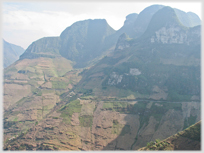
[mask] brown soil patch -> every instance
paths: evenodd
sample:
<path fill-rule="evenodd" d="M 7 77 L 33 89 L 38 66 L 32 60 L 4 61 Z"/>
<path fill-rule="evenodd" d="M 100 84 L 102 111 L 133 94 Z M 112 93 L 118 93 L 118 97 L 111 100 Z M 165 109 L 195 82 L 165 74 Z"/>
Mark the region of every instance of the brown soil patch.
<path fill-rule="evenodd" d="M 14 104 L 18 101 L 24 97 L 28 96 L 28 95 L 31 91 L 31 87 L 30 85 L 26 85 L 12 84 L 6 84 L 5 82 L 4 87 L 4 110 L 7 110 L 8 107 Z"/>
<path fill-rule="evenodd" d="M 79 113 L 74 113 L 72 114 L 71 125 L 80 125 L 79 117 Z"/>

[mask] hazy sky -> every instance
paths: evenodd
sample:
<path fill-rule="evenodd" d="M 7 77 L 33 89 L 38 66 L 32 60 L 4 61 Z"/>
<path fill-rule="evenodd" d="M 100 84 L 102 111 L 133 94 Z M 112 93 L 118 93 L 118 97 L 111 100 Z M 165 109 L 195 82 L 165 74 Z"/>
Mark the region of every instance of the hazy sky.
<path fill-rule="evenodd" d="M 43 37 L 52 36 L 59 36 L 62 31 L 67 27 L 71 25 L 75 22 L 81 20 L 102 18 L 106 19 L 110 26 L 116 30 L 122 27 L 124 22 L 127 15 L 133 13 L 140 13 L 144 9 L 149 6 L 155 4 L 159 4 L 172 7 L 177 8 L 186 12 L 195 12 L 201 19 L 201 8 L 202 4 L 201 1 L 178 1 L 174 2 L 168 1 L 165 4 L 164 1 L 125 1 L 100 1 L 96 2 L 83 0 L 85 1 L 72 1 L 64 2 L 66 1 L 38 2 L 32 1 L 28 2 L 22 1 L 17 2 L 1 1 L 2 5 L 2 37 L 7 41 L 14 44 L 19 45 L 25 49 L 33 42 Z"/>

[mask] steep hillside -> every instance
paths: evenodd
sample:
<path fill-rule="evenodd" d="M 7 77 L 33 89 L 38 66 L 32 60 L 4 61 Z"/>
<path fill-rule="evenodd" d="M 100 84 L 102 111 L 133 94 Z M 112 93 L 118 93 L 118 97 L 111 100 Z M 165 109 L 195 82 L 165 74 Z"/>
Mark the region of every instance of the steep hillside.
<path fill-rule="evenodd" d="M 56 56 L 60 56 L 59 52 L 60 44 L 60 38 L 58 37 L 44 37 L 46 38 L 42 38 L 32 43 L 20 57 L 21 61 L 23 59 L 33 59 L 41 57 L 55 58 Z"/>
<path fill-rule="evenodd" d="M 73 70 L 73 62 L 63 57 L 59 54 L 59 37 L 46 37 L 48 38 L 43 38 L 32 43 L 26 50 L 23 55 L 21 55 L 20 59 L 8 67 L 4 69 L 4 85 L 3 83 L 4 91 L 4 130 L 5 135 L 3 140 L 5 140 L 14 136 L 19 135 L 23 132 L 25 132 L 32 127 L 38 122 L 44 118 L 57 104 L 61 100 L 60 95 L 64 93 L 69 91 L 81 78 L 77 76 L 80 70 Z"/>
<path fill-rule="evenodd" d="M 23 98 L 24 98 L 35 92 L 39 86 L 47 82 L 51 78 L 56 77 L 60 77 L 64 75 L 68 72 L 73 69 L 72 66 L 72 61 L 66 59 L 59 54 L 59 38 L 55 37 L 43 38 L 32 43 L 20 57 L 20 59 L 5 69 L 4 70 L 4 109 L 6 110 L 14 104 Z"/>
<path fill-rule="evenodd" d="M 12 65 L 5 69 L 4 76 L 4 99 L 3 103 L 4 109 L 4 141 L 11 139 L 24 133 L 41 121 L 56 107 L 61 100 L 60 95 L 64 93 L 69 92 L 80 79 L 80 76 L 78 76 L 79 70 L 73 70 L 71 63 L 72 62 L 62 57 L 49 58 L 45 57 L 41 57 L 34 59 L 26 59 L 20 60 L 16 62 Z"/>
<path fill-rule="evenodd" d="M 180 24 L 173 9 L 166 7 L 159 11 L 153 16 L 149 26 L 145 33 L 139 39 L 129 39 L 126 35 L 122 35 L 119 39 L 114 52 L 110 55 L 104 58 L 93 67 L 87 71 L 84 71 L 82 79 L 78 85 L 78 90 L 87 89 L 92 89 L 93 95 L 100 96 L 109 96 L 126 98 L 131 95 L 136 98 L 143 98 L 159 100 L 159 99 L 180 101 L 185 100 L 189 101 L 192 100 L 199 100 L 200 94 L 200 27 L 189 28 L 189 29 Z"/>
<path fill-rule="evenodd" d="M 24 51 L 24 49 L 22 47 L 9 43 L 4 40 L 3 41 L 3 67 L 5 68 L 7 67 L 19 59 L 19 57 Z"/>
<path fill-rule="evenodd" d="M 79 64 L 81 62 L 84 68 L 87 64 L 83 65 L 83 60 L 79 61 L 76 59 L 69 60 L 61 55 L 60 51 L 65 44 L 66 46 L 66 38 L 72 39 L 77 38 L 76 42 L 72 42 L 73 45 L 77 45 L 81 43 L 82 35 L 74 32 L 84 29 L 86 34 L 83 38 L 85 41 L 85 48 L 92 49 L 88 51 L 83 51 L 78 57 L 83 54 L 83 58 L 86 59 L 85 54 L 94 56 L 86 61 L 90 61 L 102 54 L 97 53 L 94 55 L 93 51 L 97 52 L 94 47 L 96 45 L 102 44 L 105 37 L 110 32 L 115 32 L 107 24 L 105 20 L 89 20 L 82 22 L 76 26 L 71 26 L 72 30 L 65 30 L 60 37 L 45 37 L 34 42 L 28 47 L 23 55 L 21 55 L 20 59 L 5 69 L 4 70 L 4 134 L 4 141 L 12 140 L 23 133 L 25 133 L 31 128 L 35 126 L 45 118 L 46 118 L 48 114 L 54 111 L 63 98 L 63 94 L 69 94 L 71 89 L 76 85 L 81 78 L 78 74 L 82 71 L 79 69 L 73 69 L 73 65 Z M 96 36 L 99 37 L 93 41 L 95 41 L 94 45 L 89 44 Z M 63 102 L 59 104 L 63 105 Z M 91 31 L 92 29 L 96 31 Z"/>
<path fill-rule="evenodd" d="M 200 121 L 195 124 L 176 134 L 162 141 L 158 141 L 158 140 L 154 143 L 153 141 L 149 143 L 148 144 L 146 147 L 139 149 L 139 151 L 148 150 L 200 150 L 201 148 L 201 121 Z"/>
<path fill-rule="evenodd" d="M 100 56 L 103 52 L 113 46 L 111 46 L 104 44 L 105 38 L 115 32 L 108 24 L 105 19 L 97 19 L 93 20 L 89 20 L 81 21 L 75 23 L 63 31 L 60 36 L 61 40 L 61 43 L 60 54 L 64 57 L 73 61 L 77 61 L 75 67 L 85 67 L 89 62 L 95 58 Z"/>

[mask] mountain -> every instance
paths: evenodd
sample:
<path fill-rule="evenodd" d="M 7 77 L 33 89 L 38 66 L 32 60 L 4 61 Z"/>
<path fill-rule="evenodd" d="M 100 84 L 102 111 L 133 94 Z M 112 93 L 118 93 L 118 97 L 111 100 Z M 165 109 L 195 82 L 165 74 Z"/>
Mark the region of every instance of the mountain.
<path fill-rule="evenodd" d="M 95 96 L 112 96 L 127 97 L 132 94 L 136 98 L 145 98 L 159 100 L 190 100 L 196 96 L 199 100 L 200 94 L 200 27 L 187 28 L 180 23 L 173 9 L 169 7 L 164 7 L 154 14 L 146 31 L 140 38 L 132 39 L 128 39 L 126 35 L 122 35 L 119 39 L 114 52 L 110 55 L 105 57 L 94 66 L 84 73 L 82 79 L 79 83 L 77 88 L 79 91 L 83 89 L 92 89 Z M 193 40 L 197 40 L 196 44 Z"/>
<path fill-rule="evenodd" d="M 201 26 L 187 27 L 182 24 L 173 8 L 167 7 L 156 7 L 148 22 L 145 30 L 140 36 L 132 38 L 128 35 L 139 17 L 137 14 L 132 14 L 126 17 L 123 28 L 115 32 L 105 21 L 100 19 L 79 21 L 68 27 L 61 33 L 60 37 L 46 37 L 33 42 L 27 49 L 20 59 L 4 70 L 4 150 L 136 150 L 145 146 L 149 142 L 158 139 L 165 139 L 185 129 L 199 121 L 201 117 L 200 88 L 200 76 Z"/>
<path fill-rule="evenodd" d="M 176 134 L 162 141 L 158 141 L 154 143 L 153 141 L 149 143 L 148 144 L 146 147 L 139 149 L 139 151 L 146 150 L 200 150 L 201 148 L 201 121 L 200 121 L 195 124 Z"/>
<path fill-rule="evenodd" d="M 4 59 L 3 67 L 5 68 L 7 67 L 19 59 L 19 57 L 24 51 L 24 49 L 22 47 L 12 44 L 8 42 L 3 39 L 3 54 L 4 58 L 3 61 Z"/>
<path fill-rule="evenodd" d="M 156 12 L 166 6 L 160 5 L 152 5 L 146 8 L 138 14 L 137 18 L 132 21 L 134 21 L 133 26 L 129 27 L 129 31 L 131 32 L 126 33 L 132 38 L 136 38 L 141 36 L 146 30 L 148 26 L 150 21 L 151 21 L 152 17 Z M 174 8 L 176 15 L 181 23 L 182 24 L 187 27 L 195 27 L 193 26 L 201 25 L 201 21 L 199 17 L 194 13 L 190 12 L 186 13 L 185 12 L 178 9 Z"/>
<path fill-rule="evenodd" d="M 184 26 L 188 27 L 192 27 L 196 26 L 201 25 L 201 21 L 199 17 L 195 13 L 191 12 L 187 12 L 187 13 L 178 9 L 174 9 L 178 17 L 178 18 Z"/>
<path fill-rule="evenodd" d="M 104 51 L 108 49 L 105 45 L 104 42 L 106 37 L 114 33 L 115 31 L 116 30 L 112 29 L 104 19 L 96 19 L 94 20 L 90 20 L 80 21 L 75 23 L 63 31 L 60 36 L 61 40 L 61 43 L 60 54 L 64 57 L 73 61 L 76 61 L 76 67 L 83 67 L 88 64 L 87 63 L 95 58 L 100 56 Z"/>
<path fill-rule="evenodd" d="M 111 46 L 106 46 L 104 43 L 105 38 L 115 32 L 108 24 L 105 19 L 97 19 L 93 20 L 89 19 L 90 20 L 79 21 L 68 27 L 61 33 L 60 37 L 53 37 L 41 38 L 41 39 L 34 42 L 27 48 L 25 52 L 20 58 L 22 59 L 29 58 L 27 59 L 32 59 L 40 57 L 50 57 L 61 56 L 65 58 L 74 62 L 75 62 L 74 67 L 85 67 L 89 65 L 94 59 L 99 58 L 101 54 L 107 50 Z"/>
<path fill-rule="evenodd" d="M 58 37 L 44 37 L 46 38 L 42 38 L 32 43 L 20 57 L 20 60 L 25 59 L 33 59 L 41 57 L 53 57 L 53 58 L 58 55 L 59 56 L 60 56 L 59 52 L 60 44 L 60 38 Z"/>
<path fill-rule="evenodd" d="M 151 19 L 154 14 L 155 13 L 160 9 L 164 7 L 163 5 L 152 5 L 146 8 L 142 11 L 139 14 L 137 19 L 134 24 L 133 31 L 134 29 L 134 36 L 132 37 L 140 37 L 145 31 L 147 27 L 148 26 Z"/>

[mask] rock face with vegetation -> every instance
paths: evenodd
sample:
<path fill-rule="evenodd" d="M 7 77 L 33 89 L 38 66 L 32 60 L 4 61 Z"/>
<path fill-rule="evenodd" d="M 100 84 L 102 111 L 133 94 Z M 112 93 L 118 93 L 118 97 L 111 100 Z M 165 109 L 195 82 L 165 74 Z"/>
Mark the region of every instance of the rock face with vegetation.
<path fill-rule="evenodd" d="M 134 13 L 127 17 L 123 27 L 117 31 L 112 29 L 105 20 L 87 20 L 77 22 L 63 31 L 60 37 L 48 37 L 40 39 L 32 43 L 18 61 L 4 70 L 4 150 L 136 150 L 145 146 L 148 142 L 165 139 L 187 128 L 200 120 L 200 38 L 200 26 L 187 27 L 182 24 L 175 10 L 171 8 L 155 5 L 146 9 L 138 15 Z M 129 36 L 128 26 L 134 30 L 134 23 L 138 20 L 139 16 L 145 12 L 148 17 L 144 24 L 147 24 L 140 37 Z M 185 19 L 190 21 L 189 17 Z M 150 8 L 149 16 L 147 15 Z"/>
<path fill-rule="evenodd" d="M 19 59 L 20 55 L 24 52 L 24 49 L 21 47 L 10 43 L 4 40 L 3 41 L 3 58 L 4 56 L 3 61 L 3 67 L 5 68 L 7 67 Z"/>
<path fill-rule="evenodd" d="M 187 28 L 180 23 L 173 9 L 169 7 L 164 7 L 157 12 L 153 17 L 145 33 L 140 38 L 134 39 L 130 39 L 124 34 L 120 36 L 114 52 L 104 58 L 94 66 L 87 71 L 84 72 L 82 79 L 78 85 L 78 90 L 87 89 L 92 89 L 94 94 L 100 96 L 113 96 L 126 97 L 130 95 L 134 96 L 136 98 L 143 98 L 159 100 L 168 100 L 181 101 L 190 100 L 195 98 L 200 99 L 200 31 L 200 27 Z M 132 74 L 131 71 L 137 71 L 138 73 Z M 159 21 L 161 17 L 162 21 Z"/>

